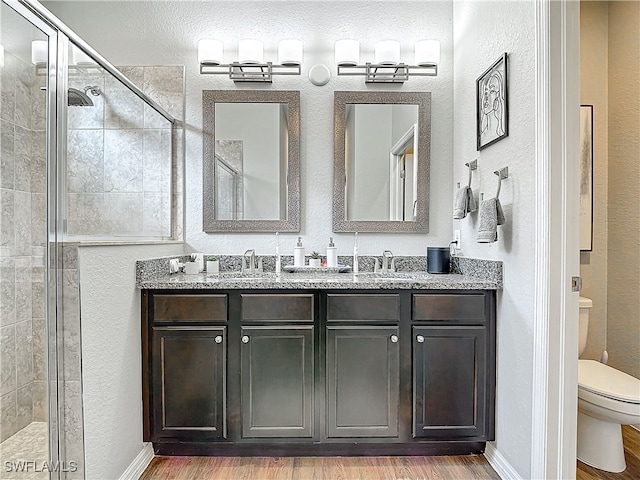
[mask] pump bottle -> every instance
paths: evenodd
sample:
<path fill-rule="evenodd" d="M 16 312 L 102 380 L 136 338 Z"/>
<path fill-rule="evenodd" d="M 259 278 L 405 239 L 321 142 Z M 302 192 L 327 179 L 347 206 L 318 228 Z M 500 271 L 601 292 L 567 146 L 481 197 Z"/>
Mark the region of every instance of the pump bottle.
<path fill-rule="evenodd" d="M 336 248 L 333 241 L 333 237 L 330 237 L 330 241 L 328 246 L 327 249 L 326 255 L 327 261 L 327 267 L 337 267 L 337 246 Z"/>
<path fill-rule="evenodd" d="M 300 267 L 304 266 L 305 262 L 305 251 L 302 242 L 302 237 L 298 237 L 298 241 L 294 249 L 294 267 Z"/>

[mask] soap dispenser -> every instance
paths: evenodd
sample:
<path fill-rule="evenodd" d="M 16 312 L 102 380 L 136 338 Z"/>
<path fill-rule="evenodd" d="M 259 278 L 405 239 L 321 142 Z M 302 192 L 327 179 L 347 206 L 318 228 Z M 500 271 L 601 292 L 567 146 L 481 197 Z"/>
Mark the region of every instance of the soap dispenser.
<path fill-rule="evenodd" d="M 298 241 L 294 250 L 294 267 L 303 267 L 305 263 L 305 251 L 302 242 L 302 237 L 298 237 Z"/>
<path fill-rule="evenodd" d="M 337 267 L 337 246 L 336 248 L 333 241 L 333 237 L 330 237 L 330 241 L 328 246 L 327 249 L 326 255 L 327 261 L 327 267 Z"/>

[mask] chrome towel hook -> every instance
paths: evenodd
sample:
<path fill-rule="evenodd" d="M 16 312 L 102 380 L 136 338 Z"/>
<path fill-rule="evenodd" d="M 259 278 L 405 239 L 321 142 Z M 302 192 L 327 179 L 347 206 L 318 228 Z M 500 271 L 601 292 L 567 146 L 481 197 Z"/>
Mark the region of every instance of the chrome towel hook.
<path fill-rule="evenodd" d="M 473 161 L 465 163 L 465 167 L 466 165 L 469 169 L 468 184 L 469 188 L 471 186 L 472 176 L 472 171 L 477 169 L 477 159 L 473 160 Z"/>
<path fill-rule="evenodd" d="M 501 188 L 501 181 L 504 179 L 508 178 L 508 166 L 500 169 L 501 170 L 494 171 L 494 174 L 498 176 L 499 180 L 498 181 L 497 191 L 495 196 L 496 200 L 499 196 Z"/>

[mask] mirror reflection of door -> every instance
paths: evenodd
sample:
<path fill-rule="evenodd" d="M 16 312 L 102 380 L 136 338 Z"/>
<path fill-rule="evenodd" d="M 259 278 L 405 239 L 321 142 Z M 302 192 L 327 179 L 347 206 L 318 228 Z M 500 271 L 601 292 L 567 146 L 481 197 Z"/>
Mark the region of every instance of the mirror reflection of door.
<path fill-rule="evenodd" d="M 389 220 L 414 221 L 417 195 L 417 160 L 417 146 L 418 106 L 406 104 L 348 104 L 345 111 L 346 115 L 345 148 L 346 188 L 345 197 L 346 201 L 345 220 L 370 221 L 385 221 Z"/>
<path fill-rule="evenodd" d="M 215 214 L 217 219 L 234 220 L 238 219 L 238 199 L 240 198 L 237 192 L 238 180 L 238 172 L 220 157 L 216 154 L 215 159 L 215 179 L 216 183 L 215 188 Z"/>
<path fill-rule="evenodd" d="M 287 103 L 227 103 L 221 102 L 215 104 L 215 188 L 215 219 L 220 220 L 282 220 L 287 218 L 286 204 L 287 194 L 286 176 L 288 157 Z M 219 158 L 223 159 L 229 168 L 236 171 L 236 189 L 231 188 L 230 170 L 225 168 Z M 235 216 L 231 216 L 231 206 L 235 203 Z"/>
<path fill-rule="evenodd" d="M 418 161 L 417 124 L 414 124 L 394 145 L 390 151 L 390 196 L 389 219 L 397 221 L 415 221 L 416 217 L 417 195 L 417 175 Z"/>

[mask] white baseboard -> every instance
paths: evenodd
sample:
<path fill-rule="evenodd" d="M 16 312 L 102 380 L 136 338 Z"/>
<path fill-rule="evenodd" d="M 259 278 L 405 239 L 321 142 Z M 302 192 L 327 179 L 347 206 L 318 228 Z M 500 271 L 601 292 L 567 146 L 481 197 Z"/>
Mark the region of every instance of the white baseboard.
<path fill-rule="evenodd" d="M 495 447 L 493 442 L 487 442 L 484 455 L 491 466 L 494 469 L 501 479 L 506 480 L 524 480 L 518 473 L 504 457 Z"/>
<path fill-rule="evenodd" d="M 640 431 L 640 425 L 631 425 L 631 427 L 639 431 Z"/>
<path fill-rule="evenodd" d="M 151 462 L 154 457 L 154 452 L 152 443 L 145 443 L 141 451 L 121 476 L 119 480 L 138 480 Z"/>

